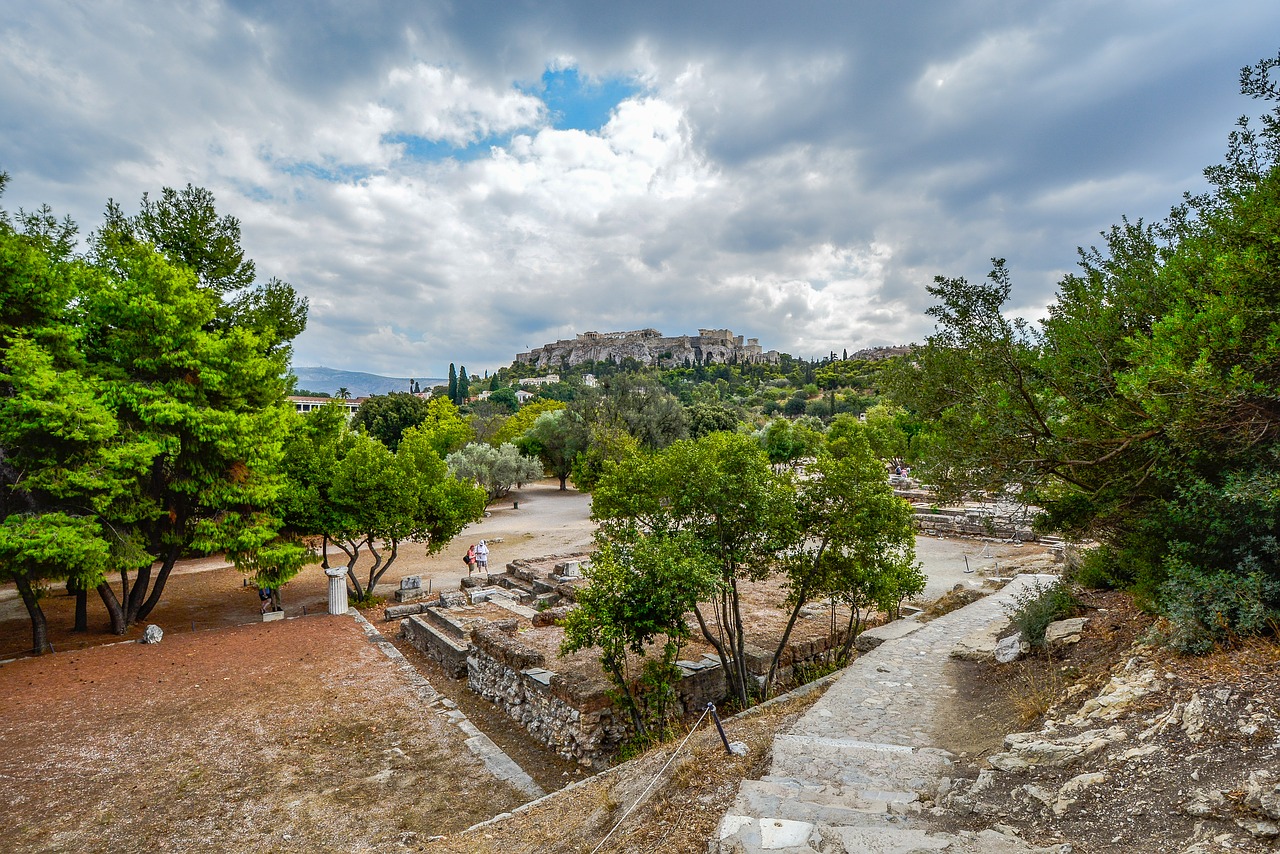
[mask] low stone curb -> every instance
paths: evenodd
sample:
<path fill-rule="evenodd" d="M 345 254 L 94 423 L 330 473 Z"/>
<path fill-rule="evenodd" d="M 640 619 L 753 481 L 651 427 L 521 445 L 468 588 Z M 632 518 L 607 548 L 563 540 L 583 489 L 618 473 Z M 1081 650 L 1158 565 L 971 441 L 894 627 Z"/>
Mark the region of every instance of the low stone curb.
<path fill-rule="evenodd" d="M 458 728 L 464 734 L 466 747 L 484 763 L 491 773 L 531 798 L 541 798 L 547 793 L 512 759 L 493 741 L 472 724 L 456 704 L 439 693 L 386 637 L 353 607 L 348 612 L 362 629 L 369 640 L 397 665 L 422 702 Z"/>

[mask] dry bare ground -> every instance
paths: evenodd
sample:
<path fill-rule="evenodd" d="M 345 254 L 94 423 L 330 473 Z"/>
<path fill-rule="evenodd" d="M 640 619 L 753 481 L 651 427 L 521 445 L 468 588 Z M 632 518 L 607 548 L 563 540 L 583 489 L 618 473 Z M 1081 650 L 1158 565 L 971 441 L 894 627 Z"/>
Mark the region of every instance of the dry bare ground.
<path fill-rule="evenodd" d="M 1085 615 L 1091 619 L 1079 643 L 1005 666 L 964 663 L 954 671 L 960 700 L 937 729 L 943 744 L 959 754 L 955 797 L 945 798 L 954 826 L 978 828 L 996 821 L 1016 827 L 1024 838 L 1043 844 L 1067 841 L 1081 854 L 1261 852 L 1280 848 L 1280 643 L 1274 638 L 1251 639 L 1204 657 L 1186 657 L 1141 642 L 1152 622 L 1124 593 L 1085 593 Z M 1110 746 L 1062 760 L 1045 759 L 1024 769 L 994 770 L 986 759 L 1011 747 L 1004 734 L 1031 731 L 1041 743 L 1070 745 L 1084 733 L 1102 734 Z"/>
<path fill-rule="evenodd" d="M 727 738 L 747 745 L 746 756 L 728 755 L 711 720 L 706 718 L 686 741 L 666 744 L 630 762 L 560 791 L 513 816 L 431 842 L 425 850 L 434 854 L 588 854 L 599 848 L 600 854 L 702 854 L 722 817 L 732 803 L 742 780 L 766 772 L 773 736 L 803 714 L 823 693 L 817 689 L 803 697 L 787 699 L 725 721 Z"/>
<path fill-rule="evenodd" d="M 10 851 L 288 851 L 401 849 L 399 842 L 458 829 L 521 803 L 523 796 L 493 778 L 462 744 L 462 733 L 426 707 L 396 669 L 348 617 L 320 616 L 167 637 L 158 646 L 130 643 L 17 661 L 0 669 L 0 778 L 7 804 L 0 816 L 0 837 Z"/>

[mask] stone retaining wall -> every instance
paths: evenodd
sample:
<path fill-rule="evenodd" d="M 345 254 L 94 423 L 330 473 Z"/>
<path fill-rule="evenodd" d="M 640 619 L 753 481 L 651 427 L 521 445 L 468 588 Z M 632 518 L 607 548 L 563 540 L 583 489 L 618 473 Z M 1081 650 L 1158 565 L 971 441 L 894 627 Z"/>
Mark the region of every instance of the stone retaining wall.
<path fill-rule="evenodd" d="M 437 662 L 454 678 L 461 678 L 467 674 L 468 641 L 455 638 L 430 623 L 420 615 L 411 615 L 400 622 L 400 635 L 421 652 Z"/>
<path fill-rule="evenodd" d="M 492 626 L 473 629 L 470 654 L 467 660 L 468 688 L 501 707 L 536 739 L 561 755 L 587 766 L 604 768 L 627 733 L 627 727 L 602 691 L 584 696 L 575 692 L 553 673 L 544 669 L 545 658 L 542 653 L 523 644 L 519 640 Z"/>
<path fill-rule="evenodd" d="M 1037 539 L 1029 524 L 1005 516 L 965 509 L 947 508 L 924 508 L 917 506 L 913 517 L 918 532 L 939 536 L 962 536 L 991 537 L 1003 539 L 1018 539 L 1025 542 L 1033 542 Z"/>
<path fill-rule="evenodd" d="M 595 768 L 605 768 L 632 729 L 626 711 L 612 706 L 607 687 L 570 684 L 560 675 L 548 669 L 546 656 L 509 633 L 514 628 L 490 624 L 473 628 L 466 668 L 469 689 L 504 709 L 509 716 L 526 728 L 535 739 L 564 757 Z M 680 661 L 683 676 L 678 685 L 675 713 L 683 717 L 696 715 L 710 703 L 719 703 L 728 694 L 722 666 L 710 655 L 699 662 Z M 784 650 L 779 669 L 779 679 L 789 679 L 796 665 L 823 663 L 843 644 L 843 631 L 835 637 L 792 643 Z M 748 664 L 750 671 L 762 679 L 767 675 L 773 652 L 749 647 Z"/>

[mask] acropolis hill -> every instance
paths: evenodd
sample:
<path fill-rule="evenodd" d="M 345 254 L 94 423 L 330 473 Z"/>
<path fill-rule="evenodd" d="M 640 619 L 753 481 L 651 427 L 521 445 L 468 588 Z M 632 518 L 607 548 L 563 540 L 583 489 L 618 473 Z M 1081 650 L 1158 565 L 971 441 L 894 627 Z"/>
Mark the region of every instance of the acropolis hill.
<path fill-rule="evenodd" d="M 665 337 L 658 330 L 650 329 L 621 332 L 587 332 L 578 334 L 575 339 L 565 339 L 516 355 L 516 361 L 540 368 L 574 365 L 589 361 L 621 360 L 629 357 L 647 366 L 669 367 L 700 362 L 705 364 L 734 362 L 743 363 L 778 362 L 780 355 L 776 350 L 764 351 L 756 338 L 745 339 L 727 329 L 699 329 L 697 336 Z"/>

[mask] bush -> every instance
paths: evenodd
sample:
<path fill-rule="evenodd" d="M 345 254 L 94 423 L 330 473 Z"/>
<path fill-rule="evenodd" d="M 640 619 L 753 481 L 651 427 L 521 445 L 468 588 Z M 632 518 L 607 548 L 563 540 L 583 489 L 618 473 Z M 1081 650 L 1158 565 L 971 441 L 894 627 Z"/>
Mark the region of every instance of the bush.
<path fill-rule="evenodd" d="M 1106 546 L 1099 546 L 1080 553 L 1077 565 L 1069 568 L 1070 580 L 1084 588 L 1091 589 L 1121 589 L 1133 581 L 1131 575 L 1120 570 L 1121 559 L 1114 548 Z"/>
<path fill-rule="evenodd" d="M 1161 610 L 1167 619 L 1159 633 L 1166 644 L 1183 653 L 1200 654 L 1208 652 L 1215 644 L 1234 641 L 1240 635 L 1275 633 L 1280 629 L 1280 578 L 1261 570 L 1242 575 L 1227 571 L 1211 572 L 1174 557 L 1168 563 L 1168 575 L 1161 589 Z"/>
<path fill-rule="evenodd" d="M 1011 622 L 1022 634 L 1023 638 L 1033 647 L 1043 647 L 1046 629 L 1050 623 L 1071 616 L 1081 605 L 1067 583 L 1059 581 L 1045 586 L 1036 587 L 1019 594 L 1008 608 Z"/>

